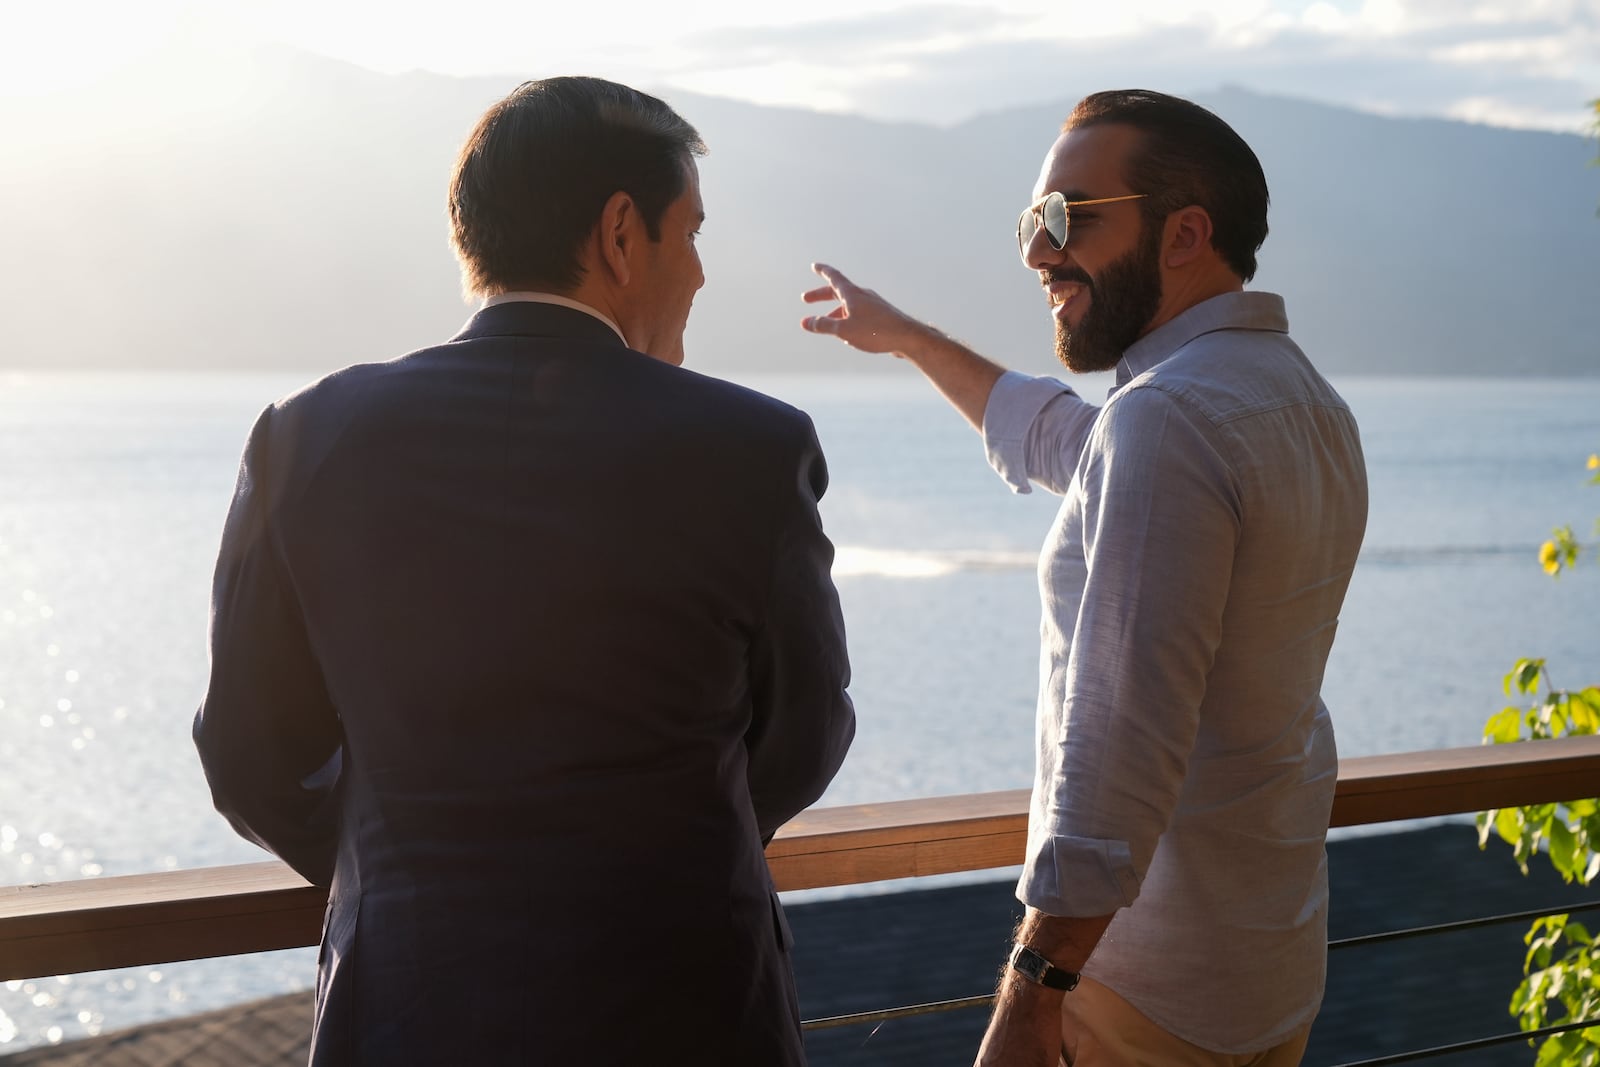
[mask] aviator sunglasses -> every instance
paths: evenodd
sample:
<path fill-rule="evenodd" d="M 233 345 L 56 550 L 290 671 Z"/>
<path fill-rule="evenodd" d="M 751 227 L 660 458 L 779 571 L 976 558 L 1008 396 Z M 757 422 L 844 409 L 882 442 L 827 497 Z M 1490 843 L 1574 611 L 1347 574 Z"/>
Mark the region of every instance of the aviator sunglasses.
<path fill-rule="evenodd" d="M 1114 203 L 1143 198 L 1149 194 L 1130 194 L 1105 198 L 1076 201 L 1067 201 L 1061 192 L 1052 192 L 1022 212 L 1018 219 L 1017 234 L 1019 253 L 1026 263 L 1028 246 L 1042 224 L 1051 247 L 1058 252 L 1066 245 L 1070 230 L 1072 208 Z"/>

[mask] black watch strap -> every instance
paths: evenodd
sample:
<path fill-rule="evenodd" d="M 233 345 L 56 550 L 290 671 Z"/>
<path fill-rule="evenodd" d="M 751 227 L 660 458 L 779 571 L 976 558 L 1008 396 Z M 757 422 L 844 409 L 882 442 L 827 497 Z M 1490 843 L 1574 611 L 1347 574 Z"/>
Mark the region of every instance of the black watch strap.
<path fill-rule="evenodd" d="M 1031 981 L 1047 987 L 1064 991 L 1072 991 L 1079 982 L 1081 975 L 1055 966 L 1032 948 L 1022 943 L 1015 943 L 1009 959 L 1010 967 Z"/>

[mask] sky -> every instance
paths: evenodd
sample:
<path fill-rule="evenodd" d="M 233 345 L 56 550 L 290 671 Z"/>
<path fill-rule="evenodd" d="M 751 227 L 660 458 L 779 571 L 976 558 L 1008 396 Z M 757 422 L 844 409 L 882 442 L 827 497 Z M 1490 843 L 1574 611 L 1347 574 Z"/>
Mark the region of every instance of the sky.
<path fill-rule="evenodd" d="M 577 73 L 601 75 L 653 90 L 679 89 L 757 102 L 943 124 L 1011 106 L 1061 100 L 1093 89 L 1137 85 L 1180 93 L 1233 85 L 1395 115 L 1446 117 L 1506 126 L 1578 131 L 1594 116 L 1585 102 L 1600 96 L 1600 0 L 1206 0 L 1203 12 L 1194 0 L 982 0 L 972 3 L 909 3 L 898 0 L 813 0 L 780 6 L 742 0 L 602 0 L 460 0 L 410 5 L 394 0 L 103 0 L 0 0 L 0 97 L 38 98 L 107 80 L 121 67 L 162 47 L 210 47 L 224 43 L 287 45 L 387 73 L 420 69 L 455 75 L 503 75 L 511 79 Z"/>

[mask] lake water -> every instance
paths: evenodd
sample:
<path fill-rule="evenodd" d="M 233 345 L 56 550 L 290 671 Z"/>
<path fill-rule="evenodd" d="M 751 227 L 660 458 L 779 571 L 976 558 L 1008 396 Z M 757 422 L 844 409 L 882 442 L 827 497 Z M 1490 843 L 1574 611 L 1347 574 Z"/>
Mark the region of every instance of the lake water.
<path fill-rule="evenodd" d="M 282 376 L 0 374 L 0 885 L 253 861 L 263 857 L 213 813 L 187 733 L 205 678 L 205 629 L 211 565 L 243 438 L 260 406 L 300 383 Z M 1553 582 L 1539 571 L 1534 552 L 1554 524 L 1569 521 L 1587 542 L 1600 501 L 1583 464 L 1600 446 L 1600 381 L 1354 380 L 1336 382 L 1360 418 L 1371 476 L 1372 513 L 1365 547 L 1347 602 L 1324 690 L 1345 756 L 1476 744 L 1484 718 L 1502 706 L 1501 678 L 1517 656 L 1546 655 L 1560 684 L 1600 681 L 1599 567 L 1586 566 Z M 748 383 L 812 411 L 833 472 L 823 518 L 839 549 L 836 572 L 851 638 L 859 737 L 824 805 L 1023 787 L 1030 783 L 1038 610 L 1033 561 L 1056 504 L 1045 492 L 1016 497 L 984 466 L 980 441 L 919 378 L 909 374 L 861 379 L 761 378 Z M 310 985 L 315 955 L 297 951 L 0 985 L 0 1053 Z M 1108 383 L 1100 377 L 1083 390 L 1097 400 Z"/>

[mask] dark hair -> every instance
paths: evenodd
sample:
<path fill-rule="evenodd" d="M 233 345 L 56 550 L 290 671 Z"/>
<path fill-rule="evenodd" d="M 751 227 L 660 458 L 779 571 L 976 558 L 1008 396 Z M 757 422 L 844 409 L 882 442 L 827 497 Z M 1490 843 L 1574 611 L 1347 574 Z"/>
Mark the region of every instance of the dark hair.
<path fill-rule="evenodd" d="M 1126 181 L 1133 192 L 1148 194 L 1140 204 L 1146 223 L 1160 224 L 1170 213 L 1195 204 L 1205 209 L 1213 223 L 1212 245 L 1233 270 L 1247 282 L 1257 271 L 1256 253 L 1266 238 L 1269 195 L 1265 177 L 1255 153 L 1227 123 L 1206 109 L 1187 100 L 1148 90 L 1115 90 L 1092 94 L 1078 103 L 1063 125 L 1063 131 L 1109 123 L 1126 124 L 1142 132 L 1140 143 L 1127 162 Z"/>
<path fill-rule="evenodd" d="M 707 150 L 697 131 L 661 100 L 617 83 L 589 77 L 560 77 L 526 82 L 483 114 L 463 146 L 450 180 L 449 207 L 452 245 L 461 264 L 465 289 L 471 294 L 530 287 L 568 292 L 582 281 L 579 247 L 595 226 L 606 201 L 617 191 L 626 191 L 637 204 L 651 240 L 659 240 L 662 213 L 687 187 L 686 160 Z"/>

